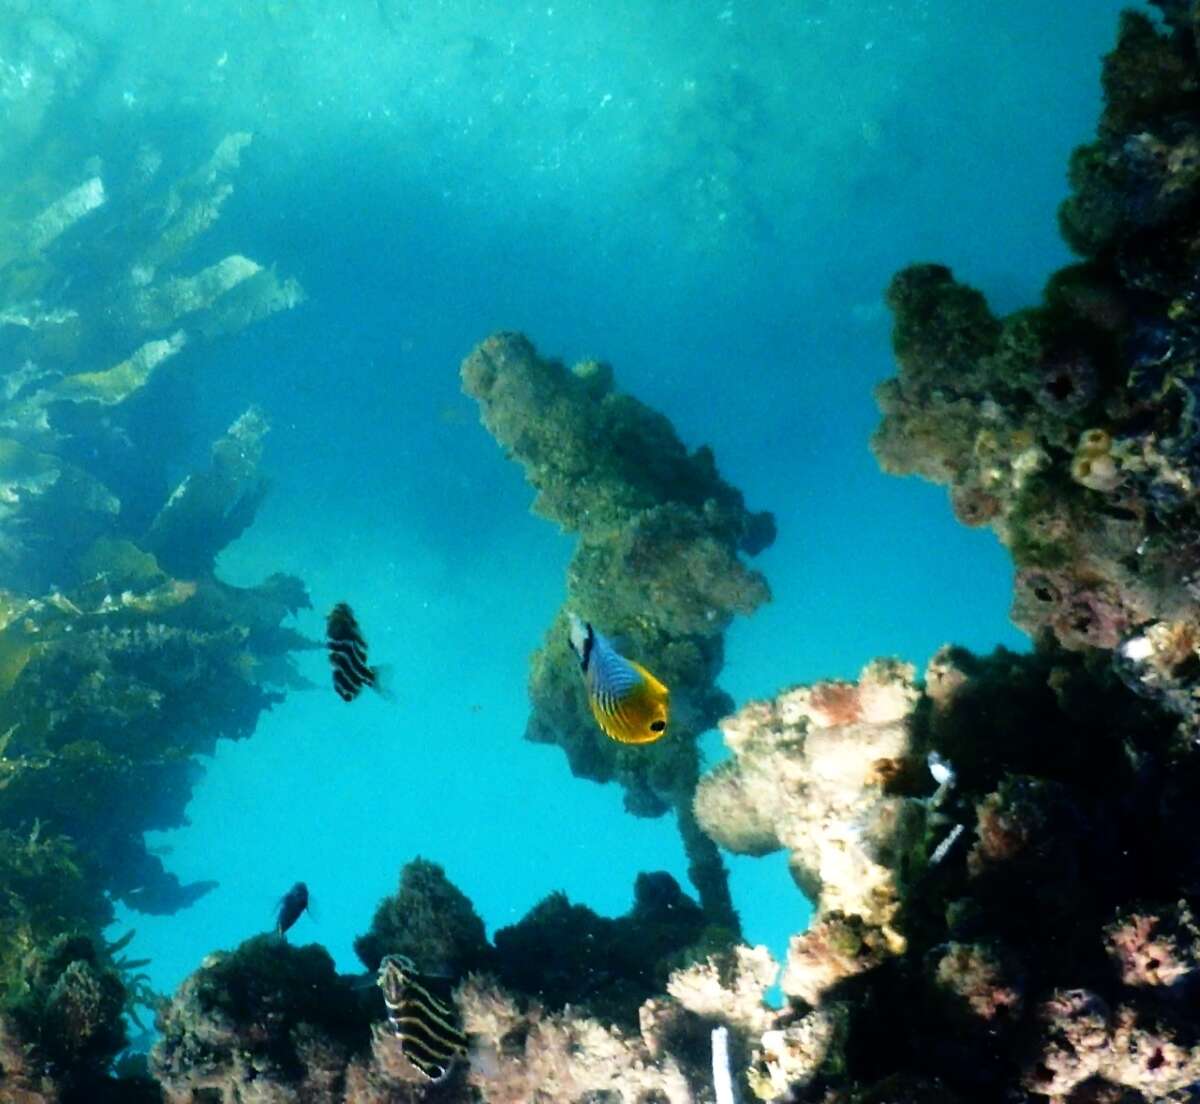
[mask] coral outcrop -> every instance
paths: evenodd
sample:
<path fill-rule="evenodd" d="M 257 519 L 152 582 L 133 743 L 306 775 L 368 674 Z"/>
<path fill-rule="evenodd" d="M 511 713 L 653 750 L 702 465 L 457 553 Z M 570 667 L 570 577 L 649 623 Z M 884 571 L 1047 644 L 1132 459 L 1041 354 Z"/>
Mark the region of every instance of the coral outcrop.
<path fill-rule="evenodd" d="M 494 952 L 487 940 L 484 925 L 466 896 L 446 878 L 444 870 L 437 864 L 418 858 L 403 866 L 397 892 L 379 903 L 369 931 L 355 939 L 355 952 L 368 970 L 377 971 L 384 955 L 403 955 L 426 973 L 460 979 L 469 972 L 490 969 L 494 963 Z"/>
<path fill-rule="evenodd" d="M 816 900 L 817 907 L 808 931 L 793 937 L 779 985 L 805 1014 L 766 1015 L 759 996 L 756 1015 L 732 1017 L 733 1002 L 723 992 L 713 1011 L 738 1031 L 750 1053 L 749 1079 L 756 1094 L 768 1100 L 815 1081 L 822 1070 L 838 1066 L 847 1013 L 836 998 L 824 998 L 907 949 L 898 924 L 904 897 L 926 856 L 933 820 L 929 802 L 912 793 L 914 781 L 927 779 L 912 720 L 920 699 L 912 667 L 879 661 L 865 669 L 858 682 L 826 682 L 785 691 L 772 701 L 751 703 L 720 723 L 733 757 L 702 778 L 695 797 L 696 818 L 710 836 L 730 850 L 755 856 L 786 848 L 796 884 Z"/>
<path fill-rule="evenodd" d="M 737 926 L 718 855 L 691 819 L 690 802 L 700 768 L 695 740 L 733 706 L 715 683 L 724 661 L 724 633 L 735 614 L 748 615 L 770 597 L 765 579 L 741 560 L 769 546 L 775 533 L 772 515 L 747 511 L 740 493 L 720 479 L 709 448 L 688 452 L 665 417 L 615 389 L 611 367 L 591 360 L 567 368 L 543 357 L 520 334 L 497 334 L 479 345 L 461 365 L 462 388 L 480 404 L 483 423 L 509 455 L 520 462 L 536 494 L 532 510 L 580 537 L 568 574 L 566 601 L 531 663 L 529 739 L 561 745 L 576 776 L 619 783 L 626 791 L 626 807 L 637 815 L 658 816 L 675 809 L 704 906 L 715 919 Z M 652 746 L 626 747 L 606 738 L 590 715 L 575 657 L 568 646 L 567 609 L 618 639 L 671 689 L 671 722 L 668 736 Z"/>
<path fill-rule="evenodd" d="M 1200 125 L 1195 115 L 1198 79 L 1192 11 L 1188 4 L 1161 2 L 1162 26 L 1140 11 L 1123 15 L 1116 47 L 1104 62 L 1105 105 L 1096 140 L 1076 151 L 1070 166 L 1072 192 L 1059 213 L 1065 239 L 1084 259 L 1050 278 L 1040 305 L 997 319 L 982 296 L 939 265 L 916 265 L 897 275 L 888 292 L 899 373 L 877 392 L 884 416 L 873 444 L 887 471 L 919 474 L 948 486 L 955 515 L 966 524 L 990 526 L 1011 550 L 1017 569 L 1013 618 L 1033 635 L 1048 634 L 1066 648 L 1114 650 L 1131 684 L 1171 705 L 1191 731 L 1200 725 L 1197 647 L 1200 601 L 1197 390 L 1200 359 L 1200 301 L 1190 249 L 1198 231 Z"/>
<path fill-rule="evenodd" d="M 948 647 L 934 658 L 920 683 L 892 664 L 893 704 L 877 730 L 860 701 L 881 667 L 869 668 L 858 685 L 820 684 L 748 706 L 723 724 L 734 758 L 701 781 L 695 798 L 698 820 L 721 844 L 751 854 L 787 847 L 796 879 L 819 903 L 811 929 L 792 941 L 781 983 L 791 1002 L 774 1020 L 736 1024 L 748 1046 L 747 1084 L 761 1098 L 853 1104 L 869 1101 L 1124 1102 L 1193 1100 L 1200 1081 L 1200 1023 L 1195 1016 L 1197 724 L 1200 695 L 1193 406 L 1192 267 L 1197 178 L 1189 151 L 1199 133 L 1196 4 L 1162 3 L 1163 23 L 1128 13 L 1104 69 L 1106 106 L 1097 141 L 1072 159 L 1072 195 L 1060 213 L 1064 234 L 1086 260 L 1052 277 L 1041 306 L 997 319 L 979 294 L 939 265 L 916 265 L 898 275 L 889 289 L 899 374 L 878 392 L 884 417 L 873 444 L 884 468 L 945 482 L 962 523 L 991 526 L 1011 548 L 1017 568 L 1014 617 L 1038 638 L 1034 654 L 979 657 Z"/>
<path fill-rule="evenodd" d="M 751 854 L 787 847 L 797 881 L 817 898 L 817 912 L 808 931 L 793 938 L 780 982 L 790 1005 L 779 1013 L 735 1016 L 732 993 L 718 1006 L 747 1048 L 746 1082 L 761 1099 L 973 1101 L 1109 1099 L 1087 1093 L 1131 1093 L 1122 1100 L 1161 1100 L 1194 1083 L 1195 1018 L 1188 1009 L 1198 945 L 1190 898 L 1196 885 L 1195 831 L 1186 809 L 1198 783 L 1190 745 L 1179 741 L 1174 718 L 1124 685 L 1100 652 L 1084 655 L 1050 647 L 1026 657 L 1001 650 L 987 659 L 949 648 L 935 656 L 920 685 L 896 663 L 872 664 L 857 683 L 819 684 L 786 691 L 770 703 L 752 703 L 722 724 L 734 757 L 702 780 L 696 798 L 698 820 L 723 844 Z"/>
<path fill-rule="evenodd" d="M 355 945 L 371 972 L 364 978 L 339 977 L 322 948 L 291 946 L 271 935 L 257 936 L 231 952 L 214 953 L 181 987 L 158 1018 L 162 1037 L 151 1055 L 151 1068 L 171 1103 L 202 1099 L 379 1104 L 401 1101 L 478 1101 L 487 1104 L 584 1104 L 598 1100 L 687 1104 L 701 1098 L 710 1075 L 709 1027 L 735 1012 L 722 1004 L 725 984 L 738 994 L 739 1015 L 757 1024 L 763 1016 L 761 995 L 776 971 L 765 952 L 709 953 L 703 912 L 666 873 L 640 874 L 629 914 L 609 920 L 554 894 L 488 944 L 470 903 L 432 862 L 416 859 L 402 870 L 399 892 L 381 902 L 370 930 Z M 434 1083 L 405 1057 L 405 1041 L 386 1026 L 385 1006 L 373 977 L 383 955 L 402 955 L 411 961 L 423 986 L 454 1010 L 470 1040 L 469 1053 L 453 1063 L 445 1079 Z"/>
<path fill-rule="evenodd" d="M 349 979 L 339 977 L 327 952 L 318 946 L 295 947 L 270 933 L 250 939 L 232 952 L 212 954 L 185 982 L 160 1017 L 161 1040 L 153 1050 L 152 1067 L 169 1103 L 189 1104 L 196 1099 L 294 1101 L 339 1100 L 349 1054 L 366 1047 L 371 1034 L 364 990 L 356 990 Z"/>

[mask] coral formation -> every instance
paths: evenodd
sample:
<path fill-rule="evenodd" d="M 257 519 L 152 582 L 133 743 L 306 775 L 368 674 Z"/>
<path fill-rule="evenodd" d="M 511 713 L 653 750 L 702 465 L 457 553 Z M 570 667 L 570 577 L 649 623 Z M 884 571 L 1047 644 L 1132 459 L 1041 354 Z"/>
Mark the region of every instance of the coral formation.
<path fill-rule="evenodd" d="M 786 691 L 771 702 L 753 702 L 720 724 L 733 757 L 703 778 L 695 796 L 695 811 L 700 824 L 717 841 L 734 852 L 759 855 L 787 847 L 796 883 L 819 899 L 819 911 L 859 916 L 890 939 L 890 926 L 898 906 L 904 864 L 915 839 L 921 839 L 925 819 L 921 803 L 888 793 L 889 784 L 915 769 L 908 720 L 918 698 L 911 667 L 881 661 L 866 668 L 858 683 L 828 682 Z"/>
<path fill-rule="evenodd" d="M 479 402 L 484 425 L 510 456 L 519 461 L 536 492 L 533 511 L 580 536 L 568 573 L 567 600 L 531 663 L 529 739 L 561 745 L 576 776 L 622 784 L 630 812 L 654 817 L 675 809 L 704 906 L 715 921 L 736 926 L 718 854 L 691 821 L 690 802 L 700 766 L 695 739 L 733 706 L 715 683 L 724 658 L 723 634 L 735 614 L 749 615 L 770 596 L 765 580 L 739 557 L 759 553 L 775 539 L 772 515 L 747 511 L 740 494 L 720 478 L 709 448 L 688 452 L 665 417 L 614 389 L 612 369 L 590 360 L 571 368 L 540 357 L 525 337 L 499 333 L 476 347 L 460 368 L 464 391 Z M 596 623 L 671 688 L 671 732 L 656 745 L 629 748 L 608 740 L 592 721 L 574 655 L 568 644 L 566 610 Z"/>
<path fill-rule="evenodd" d="M 948 486 L 955 513 L 966 524 L 989 525 L 1011 550 L 1017 569 L 1014 619 L 1031 633 L 1050 635 L 1065 647 L 1116 650 L 1130 682 L 1176 709 L 1187 728 L 1200 730 L 1200 685 L 1196 660 L 1199 499 L 1197 495 L 1197 366 L 1200 362 L 1200 306 L 1188 244 L 1195 238 L 1200 138 L 1195 121 L 1196 49 L 1189 5 L 1162 1 L 1163 25 L 1141 12 L 1127 12 L 1103 71 L 1105 106 L 1096 139 L 1071 158 L 1071 194 L 1059 212 L 1063 234 L 1083 260 L 1051 277 L 1040 305 L 997 319 L 982 296 L 939 265 L 919 264 L 900 272 L 888 289 L 899 374 L 877 392 L 884 416 L 873 442 L 876 454 L 887 471 L 919 474 Z"/>
<path fill-rule="evenodd" d="M 385 955 L 403 955 L 423 974 L 456 983 L 471 973 L 491 973 L 507 990 L 535 998 L 544 1007 L 557 1010 L 569 1005 L 607 1020 L 636 1025 L 639 1004 L 662 988 L 670 971 L 685 960 L 726 945 L 732 933 L 710 925 L 699 905 L 685 894 L 669 873 L 640 873 L 634 886 L 634 902 L 629 914 L 613 919 L 599 916 L 585 906 L 572 904 L 561 892 L 549 895 L 516 924 L 497 930 L 492 946 L 469 900 L 446 877 L 441 867 L 419 857 L 402 868 L 398 892 L 380 901 L 369 931 L 355 940 L 355 950 L 367 970 L 376 971 Z"/>
<path fill-rule="evenodd" d="M 403 867 L 397 893 L 382 900 L 378 906 L 369 931 L 354 941 L 355 952 L 368 970 L 376 971 L 385 955 L 401 955 L 409 959 L 423 972 L 459 979 L 469 972 L 492 968 L 494 954 L 487 940 L 483 923 L 464 894 L 447 879 L 441 866 L 418 857 Z"/>
<path fill-rule="evenodd" d="M 766 952 L 708 955 L 704 913 L 666 873 L 639 875 L 633 909 L 624 917 L 607 920 L 554 894 L 488 945 L 469 901 L 427 860 L 414 860 L 402 870 L 399 893 L 381 902 L 370 930 L 355 945 L 373 973 L 383 957 L 402 954 L 437 998 L 458 1011 L 471 1051 L 435 1083 L 405 1058 L 403 1041 L 386 1028 L 384 999 L 369 980 L 336 976 L 329 956 L 317 946 L 296 948 L 271 935 L 256 936 L 235 950 L 212 955 L 182 986 L 158 1018 L 163 1037 L 153 1050 L 150 1064 L 170 1103 L 209 1099 L 379 1104 L 409 1100 L 478 1101 L 499 1104 L 616 1101 L 694 1102 L 708 1076 L 707 1028 L 730 1013 L 723 1001 L 726 983 L 738 994 L 739 1019 L 760 1022 L 763 991 L 776 972 Z"/>
<path fill-rule="evenodd" d="M 700 907 L 684 894 L 670 874 L 640 874 L 636 880 L 634 906 L 627 915 L 614 919 L 600 917 L 584 906 L 571 904 L 561 893 L 548 896 L 517 924 L 496 931 L 497 977 L 508 990 L 536 996 L 541 1004 L 554 1010 L 568 1006 L 585 1009 L 604 1022 L 637 1025 L 640 1004 L 664 987 L 670 968 L 687 956 L 702 953 L 708 944 L 724 945 L 732 934 L 722 929 L 711 930 Z"/>
<path fill-rule="evenodd" d="M 510 995 L 488 984 L 472 981 L 460 993 L 465 1027 L 495 1059 L 472 1070 L 470 1080 L 487 1104 L 507 1104 L 597 1101 L 660 1101 L 669 1104 L 688 1104 L 695 1099 L 693 1083 L 675 1058 L 664 1054 L 653 1056 L 644 1038 L 567 1010 L 547 1015 L 535 1006 L 524 1013 Z"/>
<path fill-rule="evenodd" d="M 152 1053 L 152 1069 L 170 1103 L 200 1099 L 293 1101 L 338 1099 L 350 1053 L 365 1048 L 370 1037 L 369 1014 L 362 992 L 354 989 L 351 980 L 339 977 L 327 952 L 318 946 L 294 947 L 270 933 L 250 939 L 232 952 L 211 954 L 199 970 L 186 980 L 158 1020 L 162 1036 Z"/>
<path fill-rule="evenodd" d="M 844 1016 L 838 1002 L 822 998 L 907 949 L 897 925 L 903 899 L 931 837 L 928 803 L 896 789 L 923 772 L 911 722 L 920 697 L 911 667 L 879 661 L 865 669 L 857 683 L 829 682 L 787 690 L 770 702 L 752 702 L 720 724 L 733 757 L 702 778 L 694 801 L 698 821 L 713 838 L 734 852 L 757 855 L 784 848 L 790 852 L 790 868 L 798 885 L 816 899 L 817 908 L 808 931 L 793 937 L 779 985 L 799 1008 L 814 1009 L 807 1016 L 745 1017 L 736 1025 L 751 1050 L 750 1080 L 755 1093 L 766 1100 L 783 1095 L 788 1087 L 811 1083 L 821 1070 L 837 1063 Z"/>
<path fill-rule="evenodd" d="M 735 1015 L 732 994 L 717 1006 L 746 1047 L 745 1083 L 762 1099 L 831 1101 L 928 1100 L 1094 1099 L 1079 1093 L 1128 1091 L 1128 1100 L 1160 1100 L 1196 1081 L 1193 1018 L 1188 1010 L 1198 943 L 1189 897 L 1198 881 L 1188 807 L 1197 783 L 1189 745 L 1178 740 L 1175 718 L 1130 690 L 1096 652 L 1087 656 L 1050 646 L 1028 657 L 1001 650 L 985 660 L 953 648 L 938 653 L 918 686 L 911 670 L 894 663 L 873 663 L 858 681 L 785 690 L 772 702 L 752 703 L 722 724 L 734 757 L 703 778 L 695 796 L 698 820 L 722 844 L 753 855 L 786 846 L 797 882 L 817 898 L 817 911 L 809 931 L 793 937 L 780 983 L 790 1005 L 777 1014 Z"/>

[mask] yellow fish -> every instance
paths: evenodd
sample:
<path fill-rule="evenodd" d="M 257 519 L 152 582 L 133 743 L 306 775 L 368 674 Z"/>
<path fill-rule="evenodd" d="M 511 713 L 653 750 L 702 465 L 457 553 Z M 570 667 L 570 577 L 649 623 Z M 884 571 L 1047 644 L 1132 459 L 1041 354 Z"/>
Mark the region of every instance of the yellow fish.
<path fill-rule="evenodd" d="M 659 740 L 666 732 L 669 715 L 669 690 L 658 679 L 641 665 L 620 655 L 607 638 L 569 611 L 569 642 L 580 662 L 591 711 L 602 730 L 612 739 L 627 744 L 647 744 Z"/>

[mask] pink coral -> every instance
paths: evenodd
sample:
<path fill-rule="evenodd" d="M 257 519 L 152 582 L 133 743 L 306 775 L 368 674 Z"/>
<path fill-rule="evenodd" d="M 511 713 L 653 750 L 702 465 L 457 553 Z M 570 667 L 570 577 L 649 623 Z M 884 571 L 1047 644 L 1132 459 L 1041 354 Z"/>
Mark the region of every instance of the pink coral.
<path fill-rule="evenodd" d="M 821 1000 L 821 994 L 840 981 L 864 972 L 880 964 L 890 955 L 888 943 L 880 929 L 866 925 L 860 916 L 844 914 L 836 911 L 825 914 L 805 932 L 791 938 L 787 963 L 780 985 L 786 994 L 815 1006 Z"/>
<path fill-rule="evenodd" d="M 1022 1000 L 1019 988 L 1006 978 L 999 954 L 991 948 L 972 944 L 950 943 L 938 960 L 935 970 L 935 978 L 938 986 L 960 998 L 973 1015 L 991 1021 L 1002 1015 L 1013 1015 L 1019 1012 Z"/>
<path fill-rule="evenodd" d="M 1015 581 L 1015 594 L 1011 614 L 1013 621 L 1034 636 L 1043 627 L 1050 627 L 1064 647 L 1075 650 L 1090 647 L 1113 649 L 1129 631 L 1133 617 L 1115 586 L 1098 577 L 1036 568 L 1018 570 Z"/>
<path fill-rule="evenodd" d="M 1135 1090 L 1146 1100 L 1164 1100 L 1200 1081 L 1200 1048 L 1183 1042 L 1187 1032 L 1134 1004 L 1124 1004 L 1111 1011 L 1099 997 L 1085 990 L 1058 991 L 1038 1009 L 1043 1028 L 1039 1052 L 1027 1071 L 1026 1084 L 1030 1089 L 1055 1101 L 1105 1099 L 1105 1095 L 1096 1095 L 1104 1084 Z"/>
<path fill-rule="evenodd" d="M 977 807 L 977 841 L 968 855 L 968 870 L 973 875 L 979 875 L 991 865 L 1007 862 L 1025 850 L 1031 839 L 1031 825 L 1014 809 L 1007 807 L 998 792 L 987 796 Z"/>
<path fill-rule="evenodd" d="M 1140 987 L 1160 987 L 1173 985 L 1196 970 L 1200 935 L 1190 910 L 1184 901 L 1160 910 L 1131 912 L 1117 919 L 1105 929 L 1106 949 L 1119 970 L 1122 982 L 1126 985 Z"/>
<path fill-rule="evenodd" d="M 972 484 L 955 485 L 951 489 L 950 496 L 952 508 L 957 520 L 970 527 L 978 527 L 986 524 L 1001 512 L 1002 506 L 1000 499 L 977 486 Z"/>
<path fill-rule="evenodd" d="M 853 683 L 841 681 L 828 681 L 814 684 L 811 689 L 809 706 L 812 713 L 818 715 L 823 726 L 828 727 L 855 723 L 861 718 L 862 710 L 858 686 Z"/>

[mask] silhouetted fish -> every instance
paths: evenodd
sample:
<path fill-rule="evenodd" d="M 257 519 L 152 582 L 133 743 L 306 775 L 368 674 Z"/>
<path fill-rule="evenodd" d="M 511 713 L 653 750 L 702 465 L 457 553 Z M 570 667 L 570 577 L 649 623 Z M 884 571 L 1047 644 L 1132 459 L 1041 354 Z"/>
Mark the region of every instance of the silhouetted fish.
<path fill-rule="evenodd" d="M 381 961 L 376 982 L 382 990 L 390 1031 L 400 1040 L 404 1055 L 420 1072 L 435 1083 L 445 1078 L 456 1060 L 468 1055 L 468 1039 L 459 1026 L 457 1013 L 454 1009 L 430 993 L 420 982 L 413 962 L 403 955 L 387 955 Z"/>
<path fill-rule="evenodd" d="M 309 907 L 309 893 L 305 882 L 296 882 L 280 901 L 277 914 L 276 927 L 277 934 L 283 936 Z"/>
<path fill-rule="evenodd" d="M 669 714 L 669 690 L 657 678 L 641 665 L 620 655 L 607 639 L 573 613 L 568 613 L 570 644 L 580 661 L 590 708 L 598 724 L 611 739 L 628 744 L 647 744 L 660 739 L 666 732 Z"/>
<path fill-rule="evenodd" d="M 334 688 L 343 701 L 352 701 L 359 693 L 364 685 L 378 689 L 378 669 L 367 666 L 367 646 L 351 609 L 347 603 L 338 603 L 327 617 L 327 647 L 332 670 Z"/>

